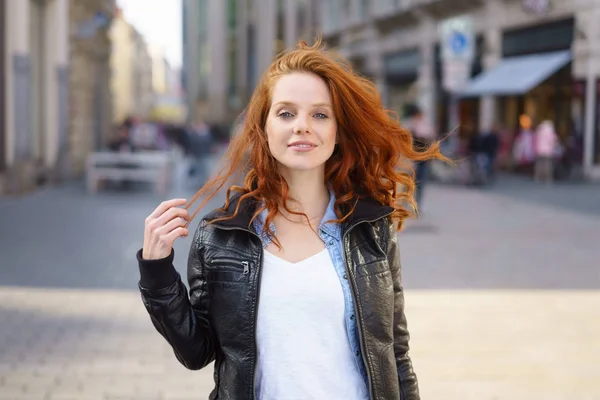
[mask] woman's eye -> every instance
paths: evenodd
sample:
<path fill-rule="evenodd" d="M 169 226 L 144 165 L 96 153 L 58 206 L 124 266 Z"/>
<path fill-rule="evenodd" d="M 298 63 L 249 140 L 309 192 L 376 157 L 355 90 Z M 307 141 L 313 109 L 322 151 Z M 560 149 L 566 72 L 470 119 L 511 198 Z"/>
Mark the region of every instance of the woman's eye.
<path fill-rule="evenodd" d="M 324 119 L 328 118 L 327 115 L 326 115 L 322 113 L 316 113 L 315 116 L 316 117 L 319 119 Z"/>
<path fill-rule="evenodd" d="M 285 111 L 278 113 L 278 117 L 289 118 L 293 116 L 290 112 Z"/>

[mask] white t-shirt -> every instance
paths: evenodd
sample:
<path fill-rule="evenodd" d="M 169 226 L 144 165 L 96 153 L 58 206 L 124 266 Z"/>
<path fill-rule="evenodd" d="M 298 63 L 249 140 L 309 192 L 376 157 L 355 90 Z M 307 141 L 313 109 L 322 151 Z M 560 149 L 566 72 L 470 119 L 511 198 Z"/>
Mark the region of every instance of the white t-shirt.
<path fill-rule="evenodd" d="M 257 317 L 257 335 L 258 355 L 256 377 L 256 395 L 259 400 L 323 400 L 368 400 L 368 390 L 355 362 L 348 339 L 344 319 L 344 298 L 341 285 L 328 251 L 324 250 L 298 263 L 290 263 L 266 251 L 264 257 Z"/>

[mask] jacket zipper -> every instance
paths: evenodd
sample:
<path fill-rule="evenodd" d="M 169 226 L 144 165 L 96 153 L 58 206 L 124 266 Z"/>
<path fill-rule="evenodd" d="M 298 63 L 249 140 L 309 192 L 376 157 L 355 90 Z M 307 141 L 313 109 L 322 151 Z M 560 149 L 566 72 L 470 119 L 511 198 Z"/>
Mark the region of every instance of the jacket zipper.
<path fill-rule="evenodd" d="M 358 315 L 357 321 L 357 325 L 359 333 L 359 341 L 361 349 L 361 355 L 367 374 L 370 398 L 374 399 L 373 393 L 372 374 L 366 361 L 364 339 L 362 329 L 362 317 L 356 298 L 357 289 L 348 265 L 345 244 L 346 237 L 349 232 L 361 223 L 373 223 L 389 216 L 393 213 L 391 212 L 374 219 L 361 221 L 350 226 L 344 233 L 342 239 L 343 249 L 342 254 L 345 266 L 351 285 L 355 310 Z M 255 386 L 257 347 L 258 347 L 256 337 L 257 313 L 260 297 L 260 292 L 259 288 L 262 272 L 262 268 L 258 268 L 255 294 L 256 302 L 256 306 L 253 311 L 253 316 L 254 322 L 253 326 L 254 348 L 254 353 L 252 369 L 253 370 L 252 379 L 252 400 L 256 399 Z M 248 229 L 238 227 L 234 228 L 225 227 L 217 225 L 219 229 L 232 231 L 233 230 L 239 230 L 247 232 L 256 237 L 262 244 L 262 239 L 254 232 Z M 244 269 L 244 273 L 249 273 L 249 265 L 247 261 L 243 261 Z M 264 257 L 264 249 L 261 244 L 261 253 L 259 263 L 262 267 L 262 261 Z"/>
<path fill-rule="evenodd" d="M 228 271 L 232 271 L 237 272 L 240 270 L 229 265 L 233 264 L 241 264 L 243 268 L 243 274 L 246 275 L 249 273 L 249 261 L 240 261 L 236 259 L 232 258 L 217 258 L 212 260 L 211 264 L 215 265 L 216 264 L 221 264 L 223 265 L 222 269 Z"/>
<path fill-rule="evenodd" d="M 355 312 L 357 315 L 356 321 L 359 334 L 359 342 L 361 350 L 361 357 L 367 373 L 370 399 L 374 400 L 372 376 L 372 373 L 366 359 L 363 329 L 362 324 L 363 318 L 356 299 L 357 295 L 356 283 L 353 275 L 350 270 L 348 262 L 347 263 L 346 246 L 345 242 L 348 233 L 357 226 L 362 223 L 372 223 L 387 217 L 393 213 L 389 213 L 385 215 L 372 220 L 361 221 L 349 227 L 344 233 L 342 239 L 343 249 L 342 253 L 347 275 L 350 281 L 352 290 L 352 296 Z"/>
<path fill-rule="evenodd" d="M 260 297 L 260 292 L 259 287 L 262 274 L 262 268 L 258 268 L 255 293 L 256 305 L 253 310 L 253 321 L 254 319 L 253 327 L 254 349 L 254 353 L 252 369 L 252 399 L 254 400 L 256 397 L 255 389 L 257 348 L 258 348 L 256 336 L 257 313 Z M 234 228 L 225 227 L 216 225 L 220 228 L 219 229 L 232 231 L 237 230 L 247 232 L 254 236 L 262 243 L 262 239 L 254 232 L 248 229 L 238 227 Z M 241 262 L 244 267 L 244 274 L 249 274 L 249 261 L 243 261 Z M 258 266 L 262 266 L 262 262 L 264 255 L 264 249 L 261 243 L 261 253 Z"/>

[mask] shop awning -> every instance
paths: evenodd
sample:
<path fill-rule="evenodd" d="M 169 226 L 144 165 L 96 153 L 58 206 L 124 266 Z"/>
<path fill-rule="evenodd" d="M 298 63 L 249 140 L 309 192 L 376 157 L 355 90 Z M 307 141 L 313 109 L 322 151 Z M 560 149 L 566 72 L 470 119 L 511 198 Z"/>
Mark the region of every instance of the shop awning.
<path fill-rule="evenodd" d="M 460 95 L 460 97 L 477 97 L 487 95 L 515 95 L 524 94 L 539 84 L 570 62 L 572 57 L 571 52 L 568 50 L 556 52 L 513 57 L 504 59 L 495 67 L 478 75 L 469 82 L 466 88 Z"/>

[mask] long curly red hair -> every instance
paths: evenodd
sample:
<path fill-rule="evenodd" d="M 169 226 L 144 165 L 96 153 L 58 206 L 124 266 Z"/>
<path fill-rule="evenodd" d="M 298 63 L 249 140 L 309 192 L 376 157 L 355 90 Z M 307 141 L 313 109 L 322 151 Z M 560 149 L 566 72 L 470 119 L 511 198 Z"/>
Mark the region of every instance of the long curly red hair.
<path fill-rule="evenodd" d="M 355 73 L 347 61 L 326 50 L 318 38 L 314 45 L 310 46 L 304 41 L 298 43 L 297 48 L 279 55 L 264 73 L 253 94 L 223 159 L 224 165 L 217 175 L 206 183 L 186 205 L 186 210 L 201 197 L 207 195 L 192 215 L 192 220 L 202 207 L 230 182 L 223 211 L 230 206 L 234 191 L 241 195 L 234 214 L 227 219 L 236 216 L 244 199 L 254 199 L 264 206 L 256 208 L 254 219 L 266 208 L 268 212 L 264 229 L 270 234 L 269 227 L 281 207 L 292 213 L 287 207 L 289 189 L 287 183 L 278 170 L 276 161 L 270 152 L 265 131 L 266 120 L 270 110 L 273 87 L 281 76 L 296 72 L 312 73 L 324 80 L 330 90 L 335 117 L 337 121 L 339 144 L 325 166 L 325 179 L 336 195 L 335 211 L 338 218 L 337 222 L 342 222 L 350 216 L 358 198 L 369 197 L 384 205 L 394 207 L 392 216 L 401 230 L 403 220 L 415 214 L 416 206 L 413 196 L 415 188 L 414 172 L 410 166 L 412 161 L 432 159 L 448 160 L 440 153 L 439 141 L 423 149 L 414 149 L 411 133 L 400 125 L 397 114 L 384 108 L 377 89 L 373 83 Z M 241 185 L 234 185 L 232 181 L 244 179 Z"/>

